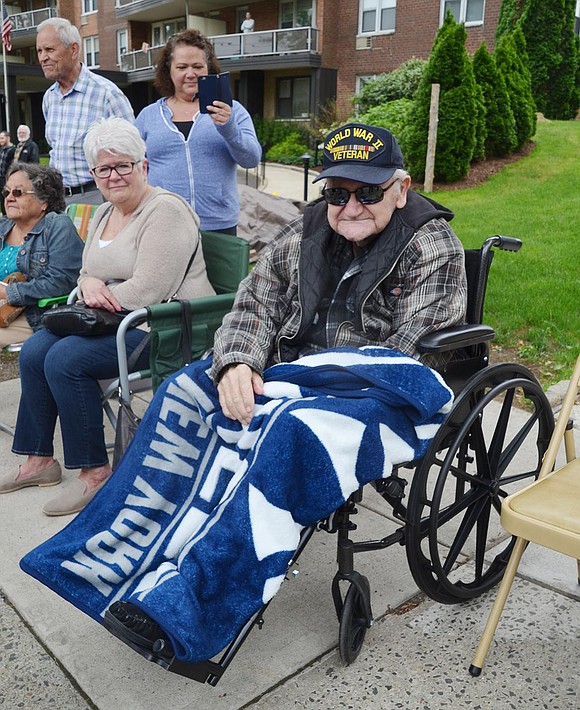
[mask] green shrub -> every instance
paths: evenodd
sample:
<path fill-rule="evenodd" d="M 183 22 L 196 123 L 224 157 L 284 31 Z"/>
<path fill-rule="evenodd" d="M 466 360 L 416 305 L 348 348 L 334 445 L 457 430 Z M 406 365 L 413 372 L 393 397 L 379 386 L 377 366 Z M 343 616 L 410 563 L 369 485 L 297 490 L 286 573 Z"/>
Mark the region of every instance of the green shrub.
<path fill-rule="evenodd" d="M 353 98 L 353 103 L 359 106 L 360 112 L 366 112 L 375 107 L 397 99 L 412 99 L 417 89 L 427 64 L 426 60 L 413 57 L 402 64 L 392 72 L 383 74 L 365 84 L 360 94 Z"/>
<path fill-rule="evenodd" d="M 516 126 L 516 147 L 520 148 L 535 134 L 536 120 L 536 109 L 531 90 L 530 74 L 527 65 L 527 57 L 525 39 L 520 26 L 513 32 L 506 35 L 499 41 L 495 51 L 495 55 L 497 66 L 505 81 Z"/>
<path fill-rule="evenodd" d="M 465 48 L 466 32 L 464 25 L 455 22 L 449 12 L 436 37 L 427 66 L 417 92 L 410 120 L 407 147 L 407 162 L 412 176 L 418 180 L 424 179 L 427 147 L 431 91 L 431 84 L 440 83 L 439 115 L 435 165 L 435 179 L 444 182 L 458 180 L 467 174 L 475 150 L 477 114 L 475 81 L 471 64 Z"/>
<path fill-rule="evenodd" d="M 374 107 L 365 113 L 361 114 L 356 117 L 351 117 L 348 122 L 356 122 L 386 128 L 391 131 L 396 138 L 400 146 L 404 156 L 406 155 L 407 133 L 411 111 L 413 107 L 413 101 L 409 99 L 401 98 Z"/>
<path fill-rule="evenodd" d="M 258 139 L 263 146 L 265 151 L 268 152 L 272 146 L 281 142 L 293 135 L 299 135 L 301 141 L 308 144 L 309 142 L 307 127 L 297 123 L 288 121 L 282 121 L 274 119 L 267 119 L 255 116 L 253 120 Z"/>
<path fill-rule="evenodd" d="M 499 72 L 493 55 L 488 51 L 484 42 L 473 56 L 473 67 L 476 83 L 481 87 L 486 110 L 486 125 L 487 133 L 485 143 L 485 157 L 501 157 L 509 155 L 515 150 L 517 142 L 515 121 L 504 79 Z"/>
<path fill-rule="evenodd" d="M 293 133 L 271 147 L 266 156 L 267 160 L 271 162 L 279 162 L 285 164 L 302 164 L 302 155 L 309 152 L 307 144 L 303 141 L 303 137 L 298 133 Z"/>

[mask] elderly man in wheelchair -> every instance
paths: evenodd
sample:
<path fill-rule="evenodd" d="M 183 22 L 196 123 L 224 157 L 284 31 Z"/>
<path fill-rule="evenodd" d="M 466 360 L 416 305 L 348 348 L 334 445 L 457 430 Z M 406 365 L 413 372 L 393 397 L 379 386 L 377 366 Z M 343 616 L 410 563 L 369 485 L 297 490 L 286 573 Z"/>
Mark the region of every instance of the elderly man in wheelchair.
<path fill-rule="evenodd" d="M 286 226 L 261 255 L 254 269 L 241 285 L 232 310 L 216 334 L 213 356 L 167 378 L 151 402 L 133 441 L 108 484 L 65 530 L 26 555 L 21 567 L 101 623 L 133 649 L 171 671 L 214 684 L 282 582 L 289 564 L 297 557 L 319 520 L 329 532 L 339 532 L 339 571 L 335 585 L 346 578 L 353 586 L 344 603 L 332 586 L 339 618 L 357 616 L 370 626 L 370 606 L 364 580 L 353 571 L 348 516 L 356 512 L 351 499 L 371 480 L 401 520 L 407 520 L 397 467 L 426 459 L 431 464 L 430 443 L 461 452 L 461 463 L 441 467 L 445 476 L 458 470 L 472 486 L 455 486 L 455 509 L 441 516 L 441 526 L 479 500 L 466 453 L 473 432 L 490 461 L 482 495 L 494 504 L 501 487 L 490 489 L 515 453 L 495 430 L 490 448 L 478 428 L 490 386 L 510 404 L 518 386 L 534 401 L 530 418 L 541 423 L 540 442 L 550 426 L 541 387 L 516 365 L 482 382 L 476 371 L 488 364 L 485 343 L 494 333 L 480 323 L 485 278 L 477 272 L 471 331 L 465 323 L 468 297 L 464 249 L 448 223 L 454 214 L 437 203 L 412 191 L 397 141 L 387 129 L 351 123 L 328 134 L 324 145 L 322 198 L 307 206 L 303 216 Z M 475 595 L 498 580 L 498 565 L 487 571 L 477 562 L 474 583 L 452 585 L 448 571 L 462 550 L 463 539 L 440 561 L 436 548 L 426 561 L 422 547 L 429 531 L 421 516 L 426 505 L 437 515 L 436 497 L 424 482 L 419 484 L 406 529 L 382 546 L 415 538 L 409 560 L 414 577 L 434 597 L 447 602 Z M 465 394 L 459 420 L 453 417 L 452 390 L 439 373 L 419 361 L 441 367 L 455 347 L 475 344 L 475 356 L 462 355 L 466 377 L 475 371 L 476 385 Z M 498 236 L 477 255 L 487 271 L 491 244 L 516 251 L 520 244 Z M 344 655 L 350 663 L 361 644 L 347 630 Z M 474 426 L 456 435 L 471 411 L 476 411 Z M 209 660 L 230 644 L 220 664 Z M 520 445 L 533 427 L 524 425 Z"/>

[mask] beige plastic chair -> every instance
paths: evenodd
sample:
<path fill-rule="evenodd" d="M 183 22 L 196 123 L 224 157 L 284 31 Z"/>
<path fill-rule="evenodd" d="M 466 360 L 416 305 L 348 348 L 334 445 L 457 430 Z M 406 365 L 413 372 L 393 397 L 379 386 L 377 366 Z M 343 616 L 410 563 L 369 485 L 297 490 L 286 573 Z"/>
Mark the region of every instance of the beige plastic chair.
<path fill-rule="evenodd" d="M 580 459 L 576 456 L 573 433 L 569 423 L 572 408 L 580 390 L 580 360 L 579 356 L 552 436 L 541 467 L 537 481 L 506 498 L 502 504 L 501 523 L 506 530 L 517 537 L 513 550 L 477 650 L 469 670 L 472 676 L 479 676 L 487 655 L 524 551 L 529 541 L 575 558 L 578 562 L 578 580 L 580 585 Z M 563 440 L 567 463 L 553 472 L 556 457 Z"/>

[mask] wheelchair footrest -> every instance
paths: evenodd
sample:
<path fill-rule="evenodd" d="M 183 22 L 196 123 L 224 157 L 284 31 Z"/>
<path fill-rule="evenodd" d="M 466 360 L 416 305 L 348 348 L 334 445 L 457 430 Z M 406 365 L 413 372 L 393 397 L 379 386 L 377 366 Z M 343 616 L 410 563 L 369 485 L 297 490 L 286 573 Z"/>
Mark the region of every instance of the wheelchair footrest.
<path fill-rule="evenodd" d="M 169 655 L 161 649 L 155 650 L 146 647 L 137 641 L 137 637 L 111 614 L 107 610 L 103 619 L 103 626 L 113 635 L 147 660 L 157 664 L 166 670 L 202 683 L 209 683 L 215 686 L 226 668 L 210 660 L 197 663 L 188 663 L 180 661 L 173 655 Z"/>

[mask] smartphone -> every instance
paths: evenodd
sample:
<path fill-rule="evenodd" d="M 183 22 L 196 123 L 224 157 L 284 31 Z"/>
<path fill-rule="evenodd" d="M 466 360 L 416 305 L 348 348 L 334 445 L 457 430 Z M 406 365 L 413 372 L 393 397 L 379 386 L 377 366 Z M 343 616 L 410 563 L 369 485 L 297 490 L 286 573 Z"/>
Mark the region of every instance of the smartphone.
<path fill-rule="evenodd" d="M 200 113 L 208 113 L 207 106 L 212 104 L 216 100 L 232 105 L 232 96 L 230 76 L 230 72 L 225 72 L 215 75 L 207 75 L 198 77 L 198 93 L 200 105 Z"/>

